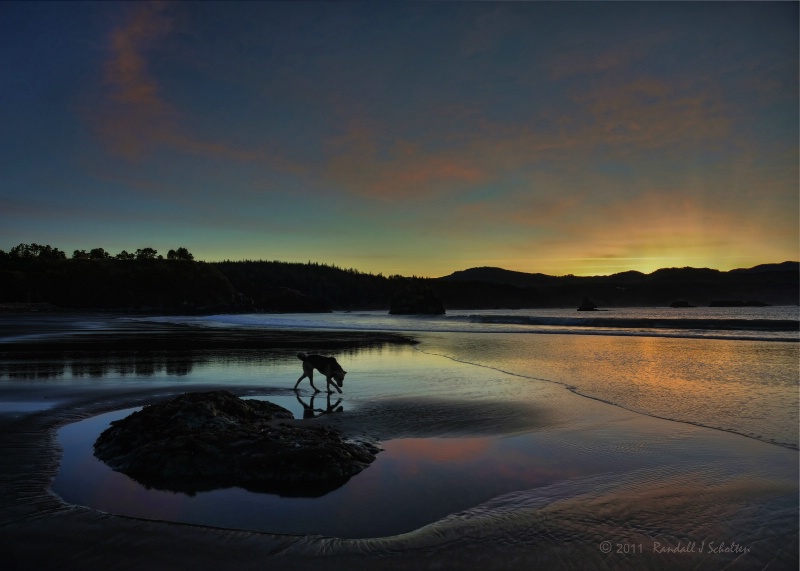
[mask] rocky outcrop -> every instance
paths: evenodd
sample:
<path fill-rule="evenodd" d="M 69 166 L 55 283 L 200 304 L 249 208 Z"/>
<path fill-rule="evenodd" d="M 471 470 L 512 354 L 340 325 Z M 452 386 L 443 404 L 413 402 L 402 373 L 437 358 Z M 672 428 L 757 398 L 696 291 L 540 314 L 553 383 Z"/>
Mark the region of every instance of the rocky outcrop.
<path fill-rule="evenodd" d="M 95 455 L 115 470 L 126 474 L 147 487 L 193 494 L 199 491 L 238 486 L 252 491 L 276 493 L 289 496 L 320 496 L 339 487 L 370 464 L 380 449 L 373 443 L 349 441 L 336 429 L 295 420 L 289 411 L 270 402 L 241 399 L 226 391 L 188 393 L 167 401 L 147 406 L 125 418 L 114 422 L 94 443 Z"/>
<path fill-rule="evenodd" d="M 393 295 L 390 302 L 390 309 L 389 313 L 395 315 L 412 315 L 416 314 L 435 315 L 440 315 L 445 314 L 445 309 L 441 301 L 430 289 L 409 287 L 400 290 Z"/>

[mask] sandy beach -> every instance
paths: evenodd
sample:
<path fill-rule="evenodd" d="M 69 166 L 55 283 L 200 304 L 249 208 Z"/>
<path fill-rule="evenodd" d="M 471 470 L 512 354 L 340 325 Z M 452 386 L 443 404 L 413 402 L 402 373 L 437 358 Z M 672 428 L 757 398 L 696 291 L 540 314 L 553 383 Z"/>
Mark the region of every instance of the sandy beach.
<path fill-rule="evenodd" d="M 797 569 L 798 560 L 797 451 L 725 431 L 643 415 L 585 397 L 548 382 L 522 382 L 520 375 L 459 362 L 443 354 L 447 343 L 474 344 L 492 350 L 489 338 L 420 335 L 413 346 L 407 336 L 366 332 L 276 331 L 259 333 L 133 323 L 97 318 L 60 317 L 28 320 L 4 317 L 0 408 L 0 533 L 3 569 L 265 569 L 410 569 L 606 569 Z M 366 435 L 381 441 L 385 449 L 373 465 L 336 492 L 339 514 L 316 508 L 319 520 L 366 529 L 348 534 L 252 531 L 117 515 L 66 501 L 53 491 L 64 450 L 58 439 L 59 429 L 99 414 L 151 403 L 177 393 L 222 388 L 243 396 L 294 398 L 290 389 L 300 372 L 294 352 L 318 348 L 337 355 L 349 371 L 342 412 L 307 421 L 331 425 L 354 437 Z M 402 533 L 370 535 L 371 518 L 408 518 Z M 370 482 L 391 482 L 392 488 L 371 490 Z M 49 335 L 22 338 L 32 331 Z M 307 384 L 300 396 L 311 398 Z"/>

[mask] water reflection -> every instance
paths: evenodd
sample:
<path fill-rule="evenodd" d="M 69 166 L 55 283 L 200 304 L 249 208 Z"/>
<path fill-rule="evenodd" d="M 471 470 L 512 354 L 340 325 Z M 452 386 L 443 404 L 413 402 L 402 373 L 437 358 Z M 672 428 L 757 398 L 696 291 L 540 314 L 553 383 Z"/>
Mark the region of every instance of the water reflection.
<path fill-rule="evenodd" d="M 311 395 L 308 404 L 301 399 L 299 394 L 295 394 L 297 400 L 303 408 L 302 419 L 309 419 L 336 412 L 343 412 L 344 407 L 340 406 L 342 401 L 342 397 L 338 397 L 335 403 L 331 404 L 331 395 L 330 393 L 327 394 L 326 408 L 314 408 L 316 394 Z"/>
<path fill-rule="evenodd" d="M 54 379 L 63 377 L 67 368 L 67 363 L 37 362 L 8 362 L 0 360 L 0 380 L 4 379 L 17 380 L 34 380 L 38 379 L 45 380 Z"/>
<path fill-rule="evenodd" d="M 135 351 L 91 352 L 16 353 L 0 352 L 0 380 L 47 380 L 63 378 L 151 377 L 158 376 L 189 376 L 198 368 L 210 365 L 220 368 L 244 364 L 271 365 L 288 362 L 295 364 L 298 350 L 282 348 L 265 351 L 252 350 L 164 351 Z M 381 348 L 375 349 L 357 349 L 336 351 L 335 355 L 340 358 L 351 358 L 360 354 L 380 354 Z"/>
<path fill-rule="evenodd" d="M 62 378 L 93 378 L 137 376 L 148 377 L 164 374 L 171 376 L 185 376 L 190 374 L 195 366 L 209 362 L 211 358 L 208 354 L 192 353 L 135 351 L 127 353 L 84 354 L 72 355 L 66 353 L 59 355 L 5 359 L 0 362 L 0 379 L 21 380 L 42 380 Z"/>
<path fill-rule="evenodd" d="M 798 445 L 798 414 L 800 399 L 798 389 L 798 344 L 704 339 L 678 339 L 655 337 L 574 336 L 510 334 L 500 336 L 452 335 L 427 336 L 421 348 L 457 361 L 508 372 L 523 378 L 545 380 L 567 386 L 577 393 L 650 415 L 718 428 L 778 443 L 796 449 Z"/>
<path fill-rule="evenodd" d="M 548 450 L 539 450 L 529 438 L 494 439 L 481 437 L 465 438 L 400 439 L 384 442 L 384 450 L 370 467 L 355 476 L 346 484 L 319 497 L 294 497 L 240 488 L 214 489 L 191 495 L 147 488 L 125 475 L 112 470 L 92 454 L 92 442 L 109 423 L 132 412 L 128 410 L 98 416 L 60 428 L 58 438 L 64 450 L 61 468 L 53 484 L 54 491 L 69 502 L 121 515 L 214 526 L 284 533 L 314 533 L 343 537 L 374 537 L 411 531 L 453 513 L 481 503 L 498 494 L 550 483 L 574 475 L 576 459 L 562 457 L 555 461 Z"/>
<path fill-rule="evenodd" d="M 148 406 L 112 423 L 94 442 L 94 455 L 114 470 L 122 472 L 146 488 L 195 495 L 200 492 L 237 486 L 252 492 L 278 494 L 283 496 L 316 497 L 324 495 L 342 486 L 353 476 L 369 466 L 379 449 L 373 445 L 342 437 L 338 432 L 317 424 L 298 424 L 292 412 L 266 399 L 242 399 L 228 391 L 216 390 L 183 394 Z M 306 403 L 296 394 L 296 401 L 302 406 L 304 419 L 343 411 L 341 396 L 333 403 L 330 396 L 315 403 L 314 396 Z"/>

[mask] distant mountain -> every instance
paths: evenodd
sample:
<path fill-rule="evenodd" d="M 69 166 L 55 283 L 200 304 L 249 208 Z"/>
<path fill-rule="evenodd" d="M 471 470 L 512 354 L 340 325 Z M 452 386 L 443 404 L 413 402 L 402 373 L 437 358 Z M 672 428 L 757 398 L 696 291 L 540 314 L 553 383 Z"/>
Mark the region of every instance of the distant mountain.
<path fill-rule="evenodd" d="M 557 276 L 512 271 L 494 267 L 469 268 L 437 279 L 376 275 L 314 263 L 303 264 L 272 261 L 253 261 L 208 263 L 188 260 L 57 259 L 0 255 L 0 311 L 59 309 L 186 313 L 252 312 L 257 311 L 292 312 L 315 312 L 333 310 L 389 310 L 391 301 L 400 290 L 430 291 L 447 309 L 500 309 L 557 307 L 577 308 L 585 298 L 600 308 L 632 306 L 686 306 L 797 305 L 800 301 L 800 262 L 768 264 L 725 272 L 704 268 L 666 268 L 647 274 L 629 271 L 607 276 Z"/>
<path fill-rule="evenodd" d="M 732 270 L 727 272 L 705 268 L 663 268 L 648 274 L 632 271 L 605 276 L 582 277 L 572 276 L 550 276 L 538 273 L 525 273 L 490 267 L 471 268 L 438 278 L 434 289 L 448 307 L 478 308 L 505 307 L 577 307 L 585 296 L 601 307 L 642 306 L 667 306 L 675 302 L 697 306 L 750 304 L 795 305 L 800 301 L 800 262 L 784 262 L 777 264 L 763 264 L 753 268 Z"/>
<path fill-rule="evenodd" d="M 786 261 L 785 262 L 774 264 L 764 264 L 746 269 L 737 269 L 731 270 L 731 272 L 750 273 L 779 272 L 793 272 L 797 273 L 800 272 L 800 262 Z"/>
<path fill-rule="evenodd" d="M 800 273 L 800 262 L 787 261 L 780 263 L 759 265 L 751 268 L 734 269 L 727 272 L 713 269 L 688 267 L 678 268 L 662 268 L 648 274 L 632 270 L 606 276 L 553 276 L 540 273 L 530 273 L 508 270 L 496 267 L 478 267 L 454 272 L 437 280 L 467 281 L 474 281 L 512 285 L 518 287 L 532 287 L 546 285 L 573 283 L 589 280 L 596 281 L 637 282 L 645 280 L 684 279 L 715 279 L 726 274 L 750 273 L 787 272 Z"/>
<path fill-rule="evenodd" d="M 437 279 L 442 280 L 493 283 L 511 285 L 517 287 L 532 287 L 557 283 L 565 278 L 546 275 L 541 273 L 528 273 L 508 270 L 496 267 L 478 267 L 461 271 L 457 271 L 447 276 L 445 276 Z"/>

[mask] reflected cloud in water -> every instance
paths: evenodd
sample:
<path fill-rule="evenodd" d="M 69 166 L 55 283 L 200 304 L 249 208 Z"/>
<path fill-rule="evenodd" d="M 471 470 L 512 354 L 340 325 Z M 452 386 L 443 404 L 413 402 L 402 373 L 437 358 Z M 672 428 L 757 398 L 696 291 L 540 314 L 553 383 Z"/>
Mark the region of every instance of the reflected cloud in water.
<path fill-rule="evenodd" d="M 374 537 L 411 531 L 460 510 L 466 509 L 501 493 L 555 481 L 573 472 L 534 460 L 539 454 L 526 438 L 515 437 L 508 440 L 480 437 L 458 438 L 412 438 L 387 441 L 374 463 L 340 487 L 320 497 L 289 497 L 234 488 L 210 490 L 190 495 L 146 488 L 123 474 L 115 472 L 93 456 L 92 443 L 111 421 L 129 415 L 131 409 L 102 415 L 60 428 L 58 438 L 64 449 L 62 465 L 53 485 L 53 490 L 69 502 L 121 515 L 215 526 L 285 533 L 315 533 L 345 537 Z M 304 409 L 316 415 L 339 411 L 341 398 L 298 398 Z M 520 462 L 519 453 L 528 456 L 527 461 Z"/>

